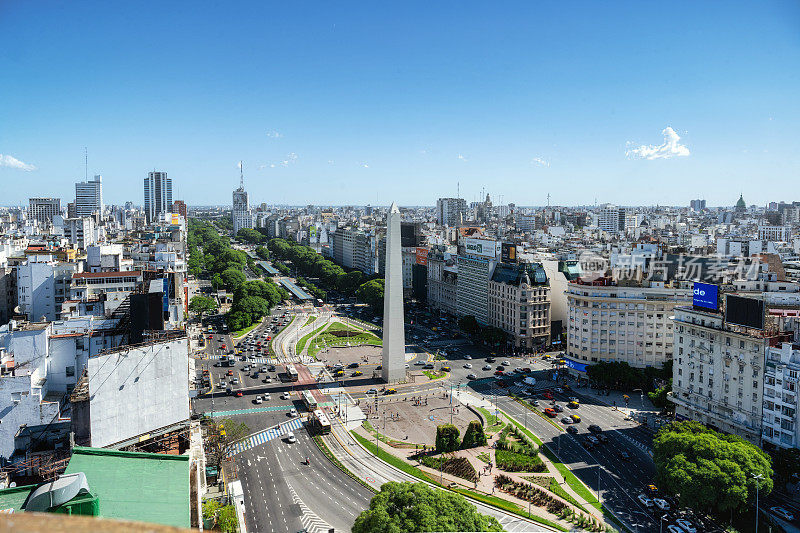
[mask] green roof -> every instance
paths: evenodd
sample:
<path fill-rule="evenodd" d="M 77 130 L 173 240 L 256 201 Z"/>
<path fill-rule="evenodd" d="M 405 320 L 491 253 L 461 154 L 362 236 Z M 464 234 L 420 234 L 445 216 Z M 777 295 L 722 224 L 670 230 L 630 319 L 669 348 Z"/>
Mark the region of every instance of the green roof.
<path fill-rule="evenodd" d="M 0 512 L 5 512 L 11 510 L 14 512 L 18 512 L 22 510 L 22 506 L 31 492 L 38 486 L 36 485 L 25 485 L 27 486 L 22 486 L 4 489 L 0 490 Z"/>
<path fill-rule="evenodd" d="M 140 521 L 186 528 L 191 527 L 190 514 L 190 486 L 189 457 L 185 455 L 172 455 L 129 452 L 75 446 L 65 474 L 84 472 L 91 492 L 99 498 L 99 517 Z"/>

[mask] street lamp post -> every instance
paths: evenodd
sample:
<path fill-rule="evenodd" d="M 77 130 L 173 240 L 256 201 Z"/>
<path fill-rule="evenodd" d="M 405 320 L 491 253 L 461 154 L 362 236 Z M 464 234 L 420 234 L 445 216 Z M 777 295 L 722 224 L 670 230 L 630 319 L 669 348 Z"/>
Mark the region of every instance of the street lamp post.
<path fill-rule="evenodd" d="M 664 532 L 663 531 L 663 521 L 667 518 L 666 515 L 662 515 L 660 518 L 660 533 Z"/>
<path fill-rule="evenodd" d="M 751 474 L 751 476 L 756 482 L 756 491 L 755 522 L 755 532 L 758 533 L 759 505 L 759 480 L 764 479 L 762 474 L 755 475 Z"/>

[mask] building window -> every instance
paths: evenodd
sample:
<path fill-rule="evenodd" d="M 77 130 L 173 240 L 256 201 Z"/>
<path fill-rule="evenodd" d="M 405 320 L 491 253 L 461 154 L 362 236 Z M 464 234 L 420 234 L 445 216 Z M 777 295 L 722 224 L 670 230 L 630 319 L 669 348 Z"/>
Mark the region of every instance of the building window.
<path fill-rule="evenodd" d="M 66 369 L 66 377 L 74 377 L 75 375 L 75 367 L 73 366 L 67 366 Z"/>

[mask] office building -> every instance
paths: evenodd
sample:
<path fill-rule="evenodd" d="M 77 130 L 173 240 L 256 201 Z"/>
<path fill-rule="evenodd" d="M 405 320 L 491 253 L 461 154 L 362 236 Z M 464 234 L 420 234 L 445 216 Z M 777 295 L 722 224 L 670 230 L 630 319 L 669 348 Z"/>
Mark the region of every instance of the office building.
<path fill-rule="evenodd" d="M 179 214 L 185 218 L 183 219 L 188 219 L 187 212 L 187 206 L 185 202 L 181 200 L 175 200 L 172 207 L 172 213 Z"/>
<path fill-rule="evenodd" d="M 792 235 L 791 226 L 758 225 L 758 239 L 766 241 L 790 242 Z"/>
<path fill-rule="evenodd" d="M 465 200 L 461 198 L 440 198 L 437 200 L 436 211 L 437 224 L 444 226 L 449 226 L 454 227 L 460 225 L 466 218 L 467 205 Z"/>
<path fill-rule="evenodd" d="M 253 218 L 249 208 L 249 203 L 248 194 L 244 188 L 243 181 L 243 170 L 240 176 L 240 186 L 232 194 L 232 204 L 233 202 L 232 216 L 233 234 L 237 235 L 240 229 L 253 229 Z"/>
<path fill-rule="evenodd" d="M 767 347 L 766 356 L 763 395 L 762 438 L 764 443 L 779 448 L 800 448 L 800 425 L 797 418 L 800 407 L 800 396 L 798 396 L 798 379 L 800 375 L 800 345 L 789 342 L 782 342 Z"/>
<path fill-rule="evenodd" d="M 610 204 L 603 204 L 598 211 L 598 227 L 606 232 L 614 234 L 624 227 L 624 214 L 623 216 L 621 225 L 621 213 L 625 213 L 618 206 Z"/>
<path fill-rule="evenodd" d="M 103 209 L 102 182 L 102 176 L 96 174 L 93 180 L 89 181 L 76 183 L 75 188 L 76 192 L 75 201 L 75 217 L 84 217 L 93 216 L 96 212 L 99 218 L 102 217 Z"/>
<path fill-rule="evenodd" d="M 161 213 L 169 213 L 173 203 L 172 196 L 172 180 L 168 177 L 166 172 L 155 172 L 148 172 L 148 176 L 144 180 L 144 210 L 147 223 L 153 223 Z"/>
<path fill-rule="evenodd" d="M 28 218 L 37 221 L 41 225 L 52 223 L 53 217 L 61 214 L 60 198 L 29 198 L 29 205 Z"/>
<path fill-rule="evenodd" d="M 485 325 L 489 323 L 488 304 L 488 285 L 496 264 L 497 250 L 497 242 L 492 240 L 472 238 L 465 239 L 464 253 L 457 256 L 456 262 L 458 269 L 456 297 L 458 315 L 470 315 L 475 317 L 478 322 Z"/>
<path fill-rule="evenodd" d="M 456 315 L 457 309 L 457 301 L 456 292 L 458 272 L 454 254 L 447 253 L 442 245 L 438 245 L 431 248 L 427 256 L 427 305 L 430 309 L 434 309 L 452 315 Z"/>
<path fill-rule="evenodd" d="M 706 209 L 706 200 L 696 199 L 698 200 L 691 200 L 690 203 L 690 209 L 691 209 L 695 211 L 700 211 L 704 209 Z"/>

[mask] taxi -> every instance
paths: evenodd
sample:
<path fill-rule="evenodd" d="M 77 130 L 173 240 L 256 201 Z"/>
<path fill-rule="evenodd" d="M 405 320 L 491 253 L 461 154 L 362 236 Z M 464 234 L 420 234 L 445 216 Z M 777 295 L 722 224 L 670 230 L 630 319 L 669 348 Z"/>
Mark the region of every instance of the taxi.
<path fill-rule="evenodd" d="M 577 423 L 581 422 L 581 418 L 579 415 L 573 414 L 569 416 L 571 418 L 573 423 Z"/>
<path fill-rule="evenodd" d="M 571 401 L 567 404 L 569 408 L 575 409 L 579 408 L 580 405 L 579 402 L 575 401 Z"/>

